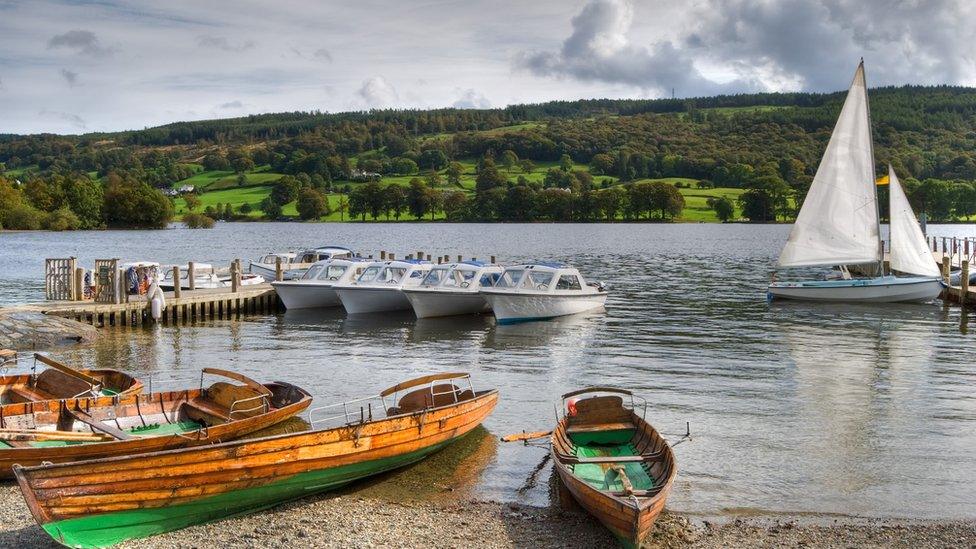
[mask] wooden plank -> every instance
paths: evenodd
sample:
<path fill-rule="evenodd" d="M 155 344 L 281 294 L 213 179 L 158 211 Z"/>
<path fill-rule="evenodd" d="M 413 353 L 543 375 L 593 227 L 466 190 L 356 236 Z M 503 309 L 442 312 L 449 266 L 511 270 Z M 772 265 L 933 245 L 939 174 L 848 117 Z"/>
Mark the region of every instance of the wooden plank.
<path fill-rule="evenodd" d="M 34 358 L 39 361 L 48 366 L 78 379 L 80 379 L 94 387 L 101 387 L 101 381 L 81 371 L 77 370 L 39 353 L 34 353 Z"/>
<path fill-rule="evenodd" d="M 221 376 L 236 380 L 241 382 L 262 394 L 268 396 L 272 396 L 271 392 L 268 388 L 254 380 L 242 374 L 226 370 L 213 368 L 203 368 L 203 373 Z"/>
<path fill-rule="evenodd" d="M 109 435 L 119 440 L 131 440 L 133 436 L 117 428 L 104 423 L 93 418 L 85 412 L 78 409 L 65 408 L 64 412 L 71 417 L 88 425 L 94 429 Z"/>

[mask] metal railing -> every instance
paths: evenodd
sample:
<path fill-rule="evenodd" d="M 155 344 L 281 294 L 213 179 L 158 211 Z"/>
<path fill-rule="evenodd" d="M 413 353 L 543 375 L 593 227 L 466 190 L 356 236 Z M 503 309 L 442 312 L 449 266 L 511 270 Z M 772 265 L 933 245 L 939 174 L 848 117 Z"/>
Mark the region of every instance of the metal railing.
<path fill-rule="evenodd" d="M 384 414 L 386 410 L 385 401 L 379 394 L 374 396 L 364 397 L 339 403 L 310 408 L 308 411 L 308 421 L 313 427 L 317 424 L 336 420 L 342 418 L 345 425 L 349 425 L 368 421 L 372 421 L 373 416 L 372 405 L 372 401 L 378 400 L 382 403 Z M 350 415 L 349 405 L 358 403 L 368 403 L 365 410 L 363 406 L 359 406 L 359 418 Z M 338 408 L 342 408 L 342 413 L 327 416 L 319 418 L 315 418 L 316 413 L 320 413 L 324 411 Z"/>
<path fill-rule="evenodd" d="M 262 413 L 267 413 L 270 409 L 270 403 L 267 395 L 257 395 L 257 396 L 240 399 L 234 401 L 229 409 L 228 416 L 233 418 L 235 414 L 244 414 L 258 410 L 261 410 Z M 251 402 L 252 401 L 261 401 L 258 405 L 250 408 L 238 409 L 239 404 Z"/>

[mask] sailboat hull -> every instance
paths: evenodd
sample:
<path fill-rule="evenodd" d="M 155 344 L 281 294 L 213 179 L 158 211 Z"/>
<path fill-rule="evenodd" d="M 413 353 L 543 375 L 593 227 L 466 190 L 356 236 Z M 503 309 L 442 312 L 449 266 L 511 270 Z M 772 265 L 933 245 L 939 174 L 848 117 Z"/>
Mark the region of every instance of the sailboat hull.
<path fill-rule="evenodd" d="M 939 296 L 945 286 L 940 279 L 924 277 L 899 277 L 888 276 L 879 278 L 863 279 L 820 281 L 775 282 L 768 287 L 768 299 L 782 299 L 816 301 L 869 302 L 878 303 L 926 302 Z"/>

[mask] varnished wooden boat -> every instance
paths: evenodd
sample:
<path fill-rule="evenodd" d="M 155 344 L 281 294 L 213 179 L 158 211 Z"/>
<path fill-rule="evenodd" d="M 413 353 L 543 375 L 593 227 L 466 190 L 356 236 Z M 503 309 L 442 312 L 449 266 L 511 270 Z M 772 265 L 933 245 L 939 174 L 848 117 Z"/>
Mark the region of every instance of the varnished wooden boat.
<path fill-rule="evenodd" d="M 142 391 L 143 385 L 141 381 L 123 372 L 109 369 L 76 370 L 35 352 L 34 359 L 49 367 L 39 373 L 0 376 L 0 405 L 6 404 L 98 396 L 108 396 L 136 394 Z"/>
<path fill-rule="evenodd" d="M 207 368 L 204 373 L 227 377 L 241 384 L 218 381 L 205 388 L 145 394 L 9 404 L 0 407 L 0 478 L 13 477 L 12 464 L 37 465 L 45 462 L 57 463 L 124 455 L 133 455 L 189 446 L 207 445 L 235 439 L 278 423 L 305 410 L 311 402 L 311 396 L 303 390 L 290 384 L 276 382 L 263 385 L 237 373 Z"/>
<path fill-rule="evenodd" d="M 414 463 L 476 428 L 492 411 L 498 399 L 497 390 L 474 391 L 466 374 L 441 374 L 419 378 L 396 385 L 374 397 L 310 410 L 310 422 L 314 425 L 330 420 L 340 421 L 342 426 L 145 455 L 38 467 L 15 467 L 15 474 L 34 518 L 55 540 L 72 547 L 100 547 L 257 510 L 319 492 L 331 490 L 363 478 Z M 337 417 L 317 419 L 327 408 L 337 412 Z M 454 380 L 468 380 L 465 387 L 456 386 Z"/>
<path fill-rule="evenodd" d="M 562 396 L 565 414 L 559 421 L 551 437 L 551 453 L 562 488 L 584 509 L 598 519 L 627 547 L 640 547 L 664 506 L 676 473 L 676 463 L 670 446 L 644 418 L 635 411 L 633 394 L 626 390 L 594 387 L 572 392 Z"/>

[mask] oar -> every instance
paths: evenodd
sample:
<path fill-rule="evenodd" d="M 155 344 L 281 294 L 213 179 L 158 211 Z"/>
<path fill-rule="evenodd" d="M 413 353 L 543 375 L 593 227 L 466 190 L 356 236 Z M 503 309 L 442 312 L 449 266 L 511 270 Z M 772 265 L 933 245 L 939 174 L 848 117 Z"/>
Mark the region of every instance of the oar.
<path fill-rule="evenodd" d="M 45 433 L 46 432 L 35 432 L 31 433 L 25 432 L 16 432 L 12 433 L 6 432 L 0 432 L 0 440 L 19 441 L 58 441 L 81 442 L 103 442 L 107 440 L 105 437 L 95 434 L 88 435 L 83 433 L 78 433 L 70 435 Z"/>
<path fill-rule="evenodd" d="M 101 381 L 81 371 L 56 361 L 44 355 L 35 352 L 35 358 L 39 361 L 52 368 L 84 381 L 93 387 L 101 387 Z"/>
<path fill-rule="evenodd" d="M 508 442 L 527 441 L 529 440 L 547 437 L 551 435 L 553 431 L 537 432 L 523 432 L 521 433 L 517 433 L 504 436 L 499 439 L 503 442 Z"/>

